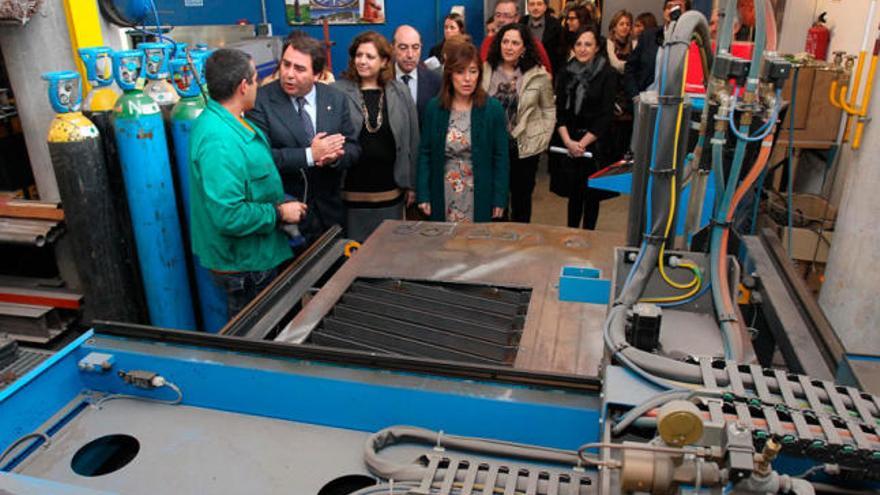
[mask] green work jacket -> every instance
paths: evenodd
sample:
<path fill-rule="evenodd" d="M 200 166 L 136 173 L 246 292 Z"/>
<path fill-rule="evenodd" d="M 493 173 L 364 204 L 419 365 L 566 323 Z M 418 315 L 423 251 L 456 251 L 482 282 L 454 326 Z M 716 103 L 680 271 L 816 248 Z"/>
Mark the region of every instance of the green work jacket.
<path fill-rule="evenodd" d="M 253 130 L 247 128 L 225 108 L 213 100 L 209 100 L 207 107 L 194 124 L 190 140 L 190 224 L 192 248 L 203 266 L 212 270 L 240 272 L 270 270 L 292 256 L 286 236 L 276 225 L 275 205 L 284 201 L 284 194 L 280 176 L 275 166 L 268 141 L 256 125 L 248 122 Z"/>

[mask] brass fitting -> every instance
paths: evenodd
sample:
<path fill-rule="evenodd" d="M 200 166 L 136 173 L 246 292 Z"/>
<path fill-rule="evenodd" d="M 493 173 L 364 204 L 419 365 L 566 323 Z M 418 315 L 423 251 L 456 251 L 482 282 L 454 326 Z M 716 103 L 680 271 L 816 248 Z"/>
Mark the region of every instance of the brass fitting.
<path fill-rule="evenodd" d="M 778 455 L 782 448 L 782 444 L 771 438 L 766 442 L 762 451 L 757 457 L 755 472 L 762 476 L 768 476 L 772 471 L 772 462 Z"/>

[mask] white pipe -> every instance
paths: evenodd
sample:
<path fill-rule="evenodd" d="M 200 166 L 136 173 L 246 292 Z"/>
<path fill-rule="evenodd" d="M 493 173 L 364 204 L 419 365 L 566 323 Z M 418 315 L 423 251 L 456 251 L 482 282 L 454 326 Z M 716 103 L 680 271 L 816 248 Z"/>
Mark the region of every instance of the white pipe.
<path fill-rule="evenodd" d="M 872 28 L 873 26 L 873 20 L 875 13 L 877 4 L 877 0 L 871 0 L 869 11 L 866 22 L 863 39 L 861 47 L 861 51 L 864 52 L 868 50 L 868 45 L 870 41 L 873 37 L 872 35 L 874 31 Z"/>

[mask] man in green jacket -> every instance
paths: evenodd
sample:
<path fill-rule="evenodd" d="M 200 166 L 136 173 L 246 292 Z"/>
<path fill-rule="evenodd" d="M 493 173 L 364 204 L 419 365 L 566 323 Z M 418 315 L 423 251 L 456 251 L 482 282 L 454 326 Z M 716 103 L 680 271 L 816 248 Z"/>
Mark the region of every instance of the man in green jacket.
<path fill-rule="evenodd" d="M 202 264 L 212 272 L 215 282 L 226 291 L 229 318 L 236 314 L 273 280 L 280 264 L 292 257 L 287 237 L 281 229 L 284 224 L 299 223 L 307 208 L 302 202 L 285 201 L 280 176 L 274 164 L 267 138 L 257 127 L 243 117 L 244 112 L 253 108 L 257 90 L 257 74 L 250 56 L 237 49 L 219 49 L 206 60 L 205 75 L 211 97 L 205 110 L 199 117 L 193 127 L 190 144 L 191 208 L 191 227 L 192 247 Z"/>

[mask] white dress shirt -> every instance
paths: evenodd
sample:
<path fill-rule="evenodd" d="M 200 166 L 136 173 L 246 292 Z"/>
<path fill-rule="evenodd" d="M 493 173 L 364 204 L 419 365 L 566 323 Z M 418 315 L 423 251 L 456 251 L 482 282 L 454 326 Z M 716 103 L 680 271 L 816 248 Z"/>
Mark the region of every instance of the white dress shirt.
<path fill-rule="evenodd" d="M 396 79 L 408 86 L 414 103 L 417 103 L 418 85 L 418 68 L 407 74 L 398 65 L 396 68 Z M 406 74 L 412 77 L 408 83 L 404 82 L 403 77 Z"/>

